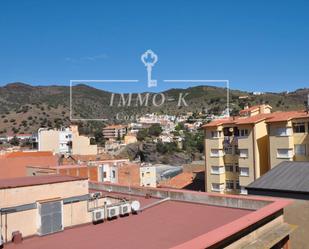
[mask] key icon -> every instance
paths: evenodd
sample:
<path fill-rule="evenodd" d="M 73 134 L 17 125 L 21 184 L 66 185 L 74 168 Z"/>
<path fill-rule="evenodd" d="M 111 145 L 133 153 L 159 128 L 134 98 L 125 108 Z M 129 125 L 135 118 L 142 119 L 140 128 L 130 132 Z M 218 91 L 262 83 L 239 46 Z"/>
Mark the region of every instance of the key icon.
<path fill-rule="evenodd" d="M 157 85 L 157 80 L 152 79 L 151 75 L 152 73 L 152 68 L 158 60 L 158 56 L 151 50 L 147 50 L 141 57 L 141 61 L 143 62 L 146 67 L 147 71 L 147 75 L 148 87 L 156 87 Z"/>

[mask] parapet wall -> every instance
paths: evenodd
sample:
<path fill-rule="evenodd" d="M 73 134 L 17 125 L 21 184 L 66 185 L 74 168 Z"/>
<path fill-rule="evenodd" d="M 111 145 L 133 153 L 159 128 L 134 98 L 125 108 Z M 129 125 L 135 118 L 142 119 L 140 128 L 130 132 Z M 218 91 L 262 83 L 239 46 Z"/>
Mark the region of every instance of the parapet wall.
<path fill-rule="evenodd" d="M 261 200 L 256 198 L 252 198 L 240 196 L 221 195 L 219 194 L 215 195 L 202 192 L 187 191 L 181 190 L 165 189 L 138 187 L 131 187 L 130 189 L 126 186 L 119 185 L 113 184 L 104 184 L 100 183 L 90 182 L 89 184 L 89 188 L 94 190 L 98 190 L 114 192 L 126 194 L 130 193 L 130 194 L 139 196 L 143 196 L 150 195 L 150 196 L 163 199 L 168 197 L 172 200 L 198 203 L 225 207 L 245 209 L 252 210 L 256 210 L 261 208 L 271 203 L 271 200 Z"/>

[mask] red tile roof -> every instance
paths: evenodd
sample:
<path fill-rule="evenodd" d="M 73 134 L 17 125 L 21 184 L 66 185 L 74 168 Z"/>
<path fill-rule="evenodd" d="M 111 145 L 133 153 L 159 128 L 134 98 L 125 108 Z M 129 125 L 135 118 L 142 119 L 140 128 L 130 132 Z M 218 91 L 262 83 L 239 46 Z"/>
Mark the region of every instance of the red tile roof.
<path fill-rule="evenodd" d="M 187 186 L 192 183 L 194 178 L 195 174 L 190 172 L 183 172 L 170 179 L 166 181 L 161 182 L 160 185 L 161 187 L 174 188 L 181 189 Z"/>
<path fill-rule="evenodd" d="M 46 175 L 42 176 L 34 176 L 20 177 L 4 179 L 0 179 L 0 189 L 16 188 L 21 187 L 31 186 L 49 184 L 66 182 L 73 181 L 83 180 L 87 180 L 89 178 L 74 177 L 70 176 L 56 175 Z"/>
<path fill-rule="evenodd" d="M 249 117 L 231 117 L 223 119 L 214 120 L 207 124 L 202 126 L 203 128 L 221 126 L 219 125 L 232 124 L 238 125 L 245 124 L 253 124 L 266 120 L 266 122 L 281 122 L 290 120 L 295 119 L 305 118 L 309 118 L 309 114 L 308 114 L 304 111 L 290 111 L 288 112 L 277 112 L 265 114 L 259 114 Z"/>
<path fill-rule="evenodd" d="M 50 167 L 58 165 L 58 158 L 50 152 L 11 152 L 13 153 L 8 153 L 0 157 L 0 179 L 7 178 L 21 177 L 26 176 L 26 167 L 31 166 Z"/>
<path fill-rule="evenodd" d="M 288 121 L 293 119 L 308 118 L 309 118 L 309 114 L 304 111 L 290 111 L 288 112 L 279 112 L 273 113 L 272 117 L 267 120 L 267 122 L 279 122 Z"/>
<path fill-rule="evenodd" d="M 249 117 L 238 117 L 240 116 L 235 117 L 231 117 L 224 119 L 214 120 L 207 124 L 202 126 L 204 128 L 211 127 L 215 127 L 221 125 L 236 124 L 234 125 L 241 124 L 252 124 L 260 122 L 266 119 L 271 115 L 269 114 L 259 114 Z"/>
<path fill-rule="evenodd" d="M 13 152 L 5 154 L 5 157 L 8 158 L 25 157 L 36 157 L 53 156 L 53 153 L 48 151 L 43 151 L 27 152 L 20 151 L 16 152 Z"/>

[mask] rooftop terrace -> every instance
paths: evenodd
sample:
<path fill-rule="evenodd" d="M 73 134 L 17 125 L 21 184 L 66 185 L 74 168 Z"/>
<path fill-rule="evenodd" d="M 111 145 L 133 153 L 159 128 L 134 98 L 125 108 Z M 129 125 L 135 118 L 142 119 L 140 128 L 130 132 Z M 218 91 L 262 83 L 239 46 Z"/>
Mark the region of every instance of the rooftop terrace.
<path fill-rule="evenodd" d="M 68 229 L 58 233 L 41 237 L 32 237 L 24 240 L 22 244 L 15 245 L 11 243 L 6 245 L 6 249 L 38 249 L 67 248 L 82 249 L 87 248 L 98 249 L 106 246 L 110 249 L 127 248 L 207 248 L 216 245 L 212 248 L 222 248 L 222 241 L 241 232 L 245 234 L 250 228 L 263 220 L 267 220 L 274 215 L 281 212 L 283 207 L 287 206 L 291 201 L 268 198 L 247 197 L 212 194 L 177 190 L 135 187 L 131 188 L 124 186 L 112 184 L 102 184 L 90 182 L 91 192 L 98 191 L 102 192 L 104 196 L 123 197 L 127 199 L 138 200 L 141 204 L 141 211 L 136 215 L 131 215 L 104 222 L 96 225 L 88 224 Z M 289 232 L 287 227 L 282 236 Z"/>

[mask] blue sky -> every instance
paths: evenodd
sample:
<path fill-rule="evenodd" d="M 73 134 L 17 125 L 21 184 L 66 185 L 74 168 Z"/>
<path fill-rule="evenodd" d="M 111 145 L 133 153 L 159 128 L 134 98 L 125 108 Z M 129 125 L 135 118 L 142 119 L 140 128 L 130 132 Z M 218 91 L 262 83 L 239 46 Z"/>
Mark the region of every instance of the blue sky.
<path fill-rule="evenodd" d="M 1 0 L 0 5 L 0 85 L 18 81 L 38 85 L 59 84 L 68 85 L 71 79 L 136 79 L 146 83 L 146 70 L 140 59 L 141 53 L 150 48 L 158 54 L 159 60 L 153 71 L 153 76 L 162 87 L 164 79 L 229 79 L 232 88 L 253 91 L 286 91 L 309 86 L 309 1 L 260 0 L 252 1 L 229 0 L 223 1 L 197 0 L 115 1 L 71 1 L 29 0 L 25 1 L 9 0 Z M 142 89 L 145 84 L 136 84 L 135 88 Z M 112 84 L 116 88 L 121 85 Z"/>

